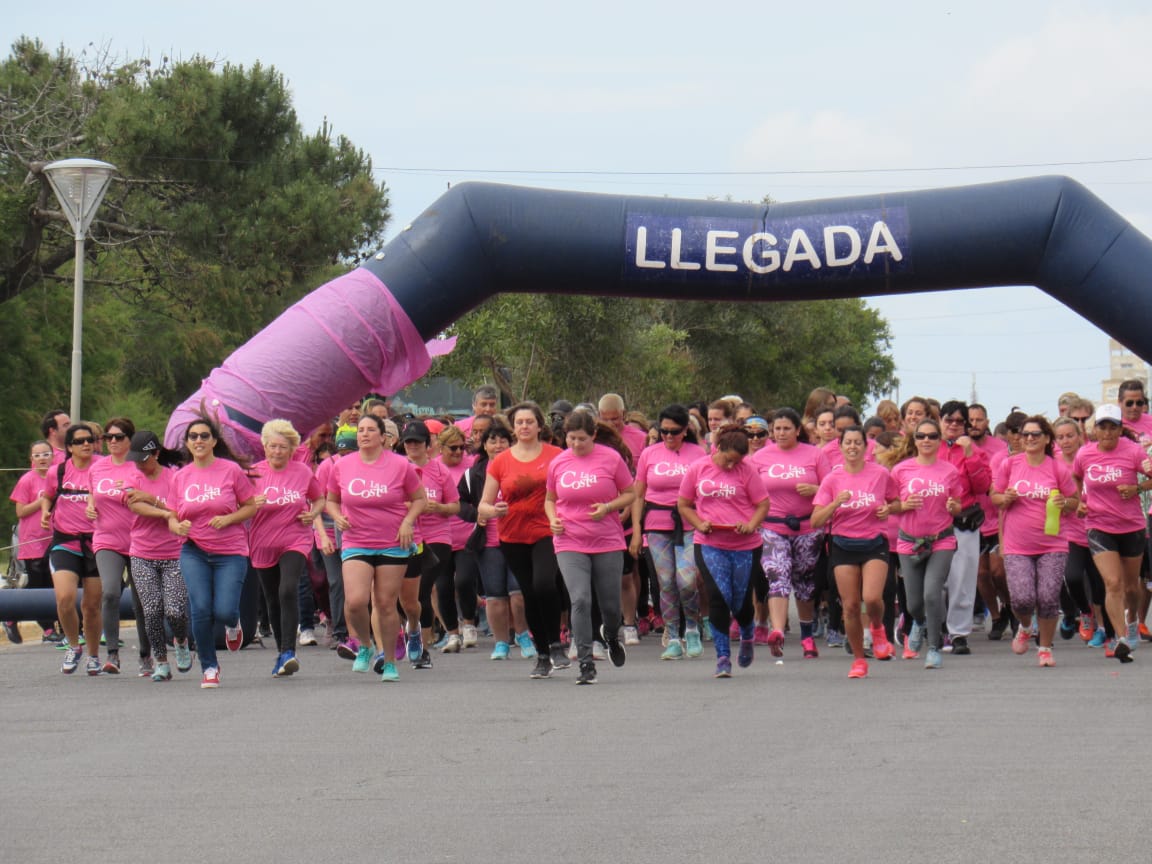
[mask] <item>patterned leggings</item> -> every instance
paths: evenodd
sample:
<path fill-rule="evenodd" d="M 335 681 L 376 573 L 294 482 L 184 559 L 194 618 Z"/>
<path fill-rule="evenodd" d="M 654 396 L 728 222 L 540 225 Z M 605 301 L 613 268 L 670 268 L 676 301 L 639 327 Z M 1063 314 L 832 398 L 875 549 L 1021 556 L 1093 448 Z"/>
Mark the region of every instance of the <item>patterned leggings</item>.
<path fill-rule="evenodd" d="M 824 538 L 824 531 L 820 530 L 794 535 L 783 535 L 762 527 L 760 532 L 763 543 L 762 566 L 769 583 L 768 596 L 786 598 L 793 594 L 798 601 L 811 601 L 815 593 L 815 573 Z"/>
<path fill-rule="evenodd" d="M 753 569 L 760 567 L 761 547 L 751 550 L 729 550 L 696 544 L 695 549 L 697 565 L 709 589 L 709 623 L 717 656 L 730 656 L 729 629 L 732 617 L 736 619 L 741 631 L 741 639 L 748 640 L 753 639 L 753 620 L 752 579 Z"/>
<path fill-rule="evenodd" d="M 188 638 L 189 624 L 189 603 L 186 586 L 182 576 L 178 559 L 151 560 L 133 556 L 130 560 L 133 582 L 143 610 L 145 626 L 153 657 L 159 664 L 167 661 L 164 621 L 166 616 L 176 641 L 182 641 Z"/>
<path fill-rule="evenodd" d="M 677 638 L 681 608 L 686 622 L 694 621 L 699 615 L 699 596 L 697 590 L 698 569 L 695 561 L 693 539 L 693 532 L 685 532 L 683 546 L 674 546 L 672 534 L 646 533 L 648 557 L 659 584 L 661 613 L 670 638 Z"/>
<path fill-rule="evenodd" d="M 1056 618 L 1060 611 L 1060 597 L 1068 554 L 1063 552 L 1053 552 L 1037 555 L 1005 554 L 1004 559 L 1006 577 L 1013 610 L 1018 614 L 1030 615 L 1035 611 L 1041 619 Z"/>

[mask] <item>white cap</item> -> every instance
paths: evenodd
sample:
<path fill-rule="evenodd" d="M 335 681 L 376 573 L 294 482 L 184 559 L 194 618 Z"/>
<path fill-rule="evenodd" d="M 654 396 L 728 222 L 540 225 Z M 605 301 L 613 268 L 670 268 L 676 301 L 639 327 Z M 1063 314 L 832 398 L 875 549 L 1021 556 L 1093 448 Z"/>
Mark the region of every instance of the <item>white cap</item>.
<path fill-rule="evenodd" d="M 1122 425 L 1122 414 L 1119 406 L 1111 403 L 1107 403 L 1099 406 L 1096 411 L 1094 417 L 1094 421 L 1097 425 L 1102 422 L 1112 422 L 1118 425 Z"/>

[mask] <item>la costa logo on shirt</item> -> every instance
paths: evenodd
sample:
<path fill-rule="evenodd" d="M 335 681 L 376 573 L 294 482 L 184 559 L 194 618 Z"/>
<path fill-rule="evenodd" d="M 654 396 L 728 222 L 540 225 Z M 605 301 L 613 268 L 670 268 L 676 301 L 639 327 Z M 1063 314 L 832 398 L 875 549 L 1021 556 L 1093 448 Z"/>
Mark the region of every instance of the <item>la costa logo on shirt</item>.
<path fill-rule="evenodd" d="M 266 502 L 271 505 L 288 506 L 297 504 L 304 500 L 302 493 L 294 489 L 284 489 L 274 486 L 270 486 L 265 489 Z"/>
<path fill-rule="evenodd" d="M 674 477 L 686 475 L 688 469 L 687 465 L 682 463 L 666 462 L 661 461 L 653 464 L 652 471 L 655 476 L 664 477 Z"/>
<path fill-rule="evenodd" d="M 1015 490 L 1018 496 L 1022 498 L 1037 499 L 1047 499 L 1051 493 L 1051 487 L 1038 483 L 1033 483 L 1027 480 L 1019 480 L 1014 483 L 1011 488 Z"/>
<path fill-rule="evenodd" d="M 1113 484 L 1117 483 L 1122 479 L 1123 473 L 1123 469 L 1117 466 L 1109 465 L 1091 465 L 1087 467 L 1086 478 L 1094 483 L 1105 484 Z"/>
<path fill-rule="evenodd" d="M 918 494 L 925 497 L 947 496 L 947 490 L 945 486 L 937 481 L 918 477 L 909 478 L 907 485 L 907 490 L 909 494 Z"/>
<path fill-rule="evenodd" d="M 766 475 L 772 479 L 789 480 L 799 480 L 807 477 L 807 469 L 803 466 L 779 464 L 780 463 L 773 463 L 768 468 Z"/>
<path fill-rule="evenodd" d="M 869 508 L 875 506 L 878 502 L 876 495 L 871 492 L 854 492 L 851 498 L 841 506 L 845 509 L 851 510 Z"/>
<path fill-rule="evenodd" d="M 111 497 L 116 497 L 122 495 L 122 488 L 119 481 L 107 477 L 99 479 L 93 491 L 99 494 Z"/>
<path fill-rule="evenodd" d="M 184 495 L 184 500 L 189 503 L 202 503 L 219 498 L 222 494 L 222 489 L 218 487 L 204 486 L 200 484 L 191 484 L 186 489 Z"/>
<path fill-rule="evenodd" d="M 737 493 L 737 486 L 709 479 L 704 479 L 699 482 L 697 486 L 697 492 L 700 497 L 733 498 Z"/>
<path fill-rule="evenodd" d="M 558 479 L 558 484 L 561 488 L 570 489 L 581 489 L 593 487 L 597 484 L 598 478 L 596 474 L 591 474 L 581 471 L 580 472 L 569 470 L 561 473 Z"/>
<path fill-rule="evenodd" d="M 61 487 L 60 496 L 71 502 L 76 501 L 82 501 L 86 499 L 86 494 L 74 494 L 78 491 L 82 493 L 83 491 L 76 487 L 72 481 L 65 481 Z"/>
<path fill-rule="evenodd" d="M 355 478 L 349 482 L 348 487 L 347 494 L 357 497 L 368 499 L 384 497 L 388 494 L 389 488 L 387 484 L 361 478 Z"/>

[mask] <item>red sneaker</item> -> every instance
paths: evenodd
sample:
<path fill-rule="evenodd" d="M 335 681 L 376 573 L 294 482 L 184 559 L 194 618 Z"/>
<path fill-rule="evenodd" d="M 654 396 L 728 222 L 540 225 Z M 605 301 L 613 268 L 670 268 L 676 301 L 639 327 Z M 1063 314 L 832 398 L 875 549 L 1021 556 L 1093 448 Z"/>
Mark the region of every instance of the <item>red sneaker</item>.
<path fill-rule="evenodd" d="M 905 634 L 903 641 L 903 646 L 902 659 L 909 660 L 918 658 L 918 651 L 912 649 L 909 645 L 909 637 Z"/>
<path fill-rule="evenodd" d="M 805 659 L 814 659 L 819 657 L 819 653 L 814 640 L 812 637 L 806 637 L 801 640 L 801 645 L 803 649 L 803 655 Z"/>
<path fill-rule="evenodd" d="M 882 627 L 871 629 L 872 637 L 872 644 L 873 656 L 878 660 L 889 660 L 895 655 L 895 648 L 887 638 L 885 629 Z"/>
<path fill-rule="evenodd" d="M 225 626 L 225 641 L 227 649 L 231 652 L 236 652 L 241 649 L 243 642 L 243 632 L 241 623 L 238 621 L 235 628 Z"/>
<path fill-rule="evenodd" d="M 1079 630 L 1080 638 L 1085 642 L 1089 642 L 1092 638 L 1095 632 L 1095 623 L 1092 615 L 1082 615 L 1080 621 L 1080 626 Z"/>
<path fill-rule="evenodd" d="M 851 679 L 858 679 L 867 677 L 868 673 L 868 664 L 865 659 L 861 658 L 853 660 L 848 677 Z"/>
<path fill-rule="evenodd" d="M 785 639 L 785 635 L 782 631 L 773 629 L 768 635 L 767 641 L 770 651 L 773 657 L 783 657 L 783 647 Z"/>
<path fill-rule="evenodd" d="M 219 687 L 220 683 L 220 675 L 218 667 L 210 667 L 203 672 L 201 684 L 201 689 L 214 689 Z"/>
<path fill-rule="evenodd" d="M 767 625 L 757 624 L 754 628 L 754 643 L 757 645 L 768 645 L 770 644 L 769 640 L 770 630 Z"/>

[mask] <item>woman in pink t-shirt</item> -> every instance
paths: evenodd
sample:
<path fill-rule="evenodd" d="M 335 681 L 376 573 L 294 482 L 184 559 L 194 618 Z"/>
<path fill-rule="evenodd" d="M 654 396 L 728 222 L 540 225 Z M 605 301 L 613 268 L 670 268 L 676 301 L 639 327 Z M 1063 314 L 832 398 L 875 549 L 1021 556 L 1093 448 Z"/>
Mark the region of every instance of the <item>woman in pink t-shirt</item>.
<path fill-rule="evenodd" d="M 636 467 L 635 498 L 632 507 L 632 524 L 643 528 L 633 533 L 629 551 L 637 559 L 644 549 L 650 570 L 656 574 L 659 590 L 659 600 L 667 641 L 661 660 L 674 660 L 684 656 L 697 657 L 702 654 L 702 641 L 698 623 L 700 608 L 698 578 L 692 530 L 685 530 L 676 505 L 681 480 L 691 464 L 706 455 L 698 444 L 685 406 L 673 404 L 661 409 L 656 426 L 660 442 L 642 451 Z M 685 623 L 682 645 L 679 630 L 681 613 Z"/>
<path fill-rule="evenodd" d="M 1139 492 L 1152 488 L 1152 465 L 1142 447 L 1122 434 L 1122 416 L 1118 405 L 1106 404 L 1097 409 L 1094 420 L 1096 441 L 1083 446 L 1075 457 L 1072 470 L 1087 506 L 1086 517 L 1089 547 L 1106 588 L 1106 609 L 1118 636 L 1105 649 L 1122 662 L 1130 662 L 1132 653 L 1139 643 L 1138 620 L 1126 620 L 1127 609 L 1135 613 L 1140 607 L 1140 569 L 1146 541 L 1146 523 L 1139 496 Z"/>
<path fill-rule="evenodd" d="M 811 527 L 812 499 L 822 481 L 832 470 L 822 449 L 809 443 L 807 433 L 797 412 L 790 408 L 781 408 L 772 416 L 773 443 L 759 451 L 752 459 L 771 499 L 771 506 L 760 532 L 763 548 L 761 561 L 767 581 L 767 619 L 760 618 L 760 631 L 771 628 L 760 636 L 775 657 L 782 657 L 790 596 L 795 598 L 804 658 L 817 658 L 818 652 L 814 638 L 816 571 L 824 541 L 824 530 Z"/>
<path fill-rule="evenodd" d="M 188 593 L 180 568 L 181 540 L 169 530 L 168 521 L 174 512 L 176 467 L 181 464 L 180 454 L 162 447 L 158 437 L 152 432 L 143 430 L 134 433 L 127 459 L 138 468 L 126 500 L 133 515 L 130 545 L 130 564 L 134 591 L 138 593 L 151 652 L 152 681 L 160 682 L 171 680 L 172 674 L 168 659 L 164 624 L 166 618 L 173 634 L 178 672 L 187 673 L 193 666 L 188 638 L 190 630 Z"/>
<path fill-rule="evenodd" d="M 300 435 L 288 420 L 274 419 L 264 424 L 260 433 L 266 459 L 252 467 L 257 511 L 250 522 L 249 541 L 251 563 L 261 583 L 278 652 L 273 669 L 273 677 L 287 677 L 299 670 L 296 647 L 300 619 L 299 594 L 301 579 L 307 579 L 308 558 L 313 546 L 312 527 L 324 504 L 324 496 L 310 466 L 290 458 L 300 445 Z"/>
<path fill-rule="evenodd" d="M 692 464 L 682 480 L 677 505 L 682 518 L 695 529 L 697 565 L 709 589 L 709 619 L 717 661 L 715 678 L 731 677 L 730 618 L 735 615 L 740 631 L 738 663 L 744 669 L 754 660 L 753 629 L 752 574 L 759 565 L 761 550 L 760 526 L 769 510 L 770 500 L 758 471 L 745 458 L 748 451 L 747 435 L 738 424 L 720 427 L 714 435 L 712 454 Z"/>
<path fill-rule="evenodd" d="M 567 416 L 563 428 L 568 449 L 552 460 L 548 467 L 544 508 L 549 521 L 559 567 L 570 597 L 570 622 L 580 668 L 577 684 L 595 684 L 597 675 L 592 652 L 593 635 L 592 614 L 593 590 L 598 601 L 603 621 L 601 632 L 614 667 L 625 663 L 625 650 L 617 635 L 623 622 L 621 607 L 621 585 L 626 544 L 619 511 L 631 505 L 635 497 L 633 478 L 622 456 L 615 449 L 595 443 L 598 427 L 591 411 L 576 409 Z"/>
<path fill-rule="evenodd" d="M 1003 512 L 1001 543 L 1012 608 L 1020 623 L 1012 644 L 1013 653 L 1020 654 L 1027 652 L 1033 615 L 1038 616 L 1038 663 L 1043 667 L 1053 666 L 1052 648 L 1068 556 L 1068 541 L 1057 531 L 1049 535 L 1046 523 L 1049 505 L 1065 514 L 1074 514 L 1078 505 L 1077 489 L 1068 466 L 1053 457 L 1053 429 L 1042 416 L 1031 416 L 1024 420 L 1020 433 L 1025 452 L 1009 457 L 1000 463 L 993 479 L 991 499 Z"/>
<path fill-rule="evenodd" d="M 10 494 L 18 521 L 17 530 L 18 558 L 26 573 L 26 588 L 53 588 L 47 557 L 51 532 L 41 527 L 42 499 L 51 496 L 52 481 L 48 474 L 53 468 L 54 451 L 47 440 L 36 440 L 30 447 L 31 470 L 22 475 Z M 55 629 L 53 620 L 37 621 L 43 631 L 42 642 L 58 642 L 63 636 Z M 6 621 L 3 626 L 11 642 L 18 645 L 22 640 L 17 621 Z"/>
<path fill-rule="evenodd" d="M 913 620 L 911 631 L 905 639 L 903 659 L 915 659 L 925 638 L 929 643 L 924 668 L 935 669 L 942 665 L 940 646 L 945 610 L 944 589 L 956 548 L 952 519 L 961 509 L 962 481 L 955 467 L 938 457 L 942 434 L 936 420 L 928 419 L 919 422 L 911 433 L 916 456 L 898 462 L 892 469 L 892 477 L 897 483 L 900 499 L 900 526 L 897 545 L 909 614 Z"/>
<path fill-rule="evenodd" d="M 382 652 L 392 649 L 399 631 L 397 605 L 407 566 L 416 553 L 416 523 L 428 501 L 415 468 L 408 460 L 385 447 L 386 422 L 373 414 L 360 418 L 357 427 L 358 452 L 347 454 L 334 464 L 327 491 L 327 511 L 342 534 L 341 552 L 345 594 L 345 613 L 352 636 L 359 641 L 352 671 L 367 672 L 373 663 L 372 632 L 375 624 L 376 643 Z M 394 661 L 386 656 L 381 667 L 381 681 L 396 681 L 399 677 Z"/>
<path fill-rule="evenodd" d="M 474 559 L 464 556 L 464 547 L 474 527 L 472 523 L 461 520 L 459 512 L 448 517 L 452 563 L 452 578 L 438 585 L 438 598 L 441 609 L 451 605 L 458 614 L 458 630 L 449 629 L 447 640 L 442 649 L 443 653 L 456 653 L 462 649 L 475 648 L 478 641 L 476 622 L 478 602 L 478 582 Z M 474 456 L 467 453 L 467 440 L 459 427 L 450 424 L 438 436 L 440 461 L 447 471 L 459 497 L 459 484 L 475 460 Z M 492 418 L 485 415 L 478 436 L 489 428 Z"/>
<path fill-rule="evenodd" d="M 860 425 L 850 425 L 841 431 L 839 449 L 844 459 L 842 468 L 827 475 L 813 499 L 812 525 L 817 529 L 829 523 L 829 561 L 842 604 L 846 636 L 855 658 L 849 673 L 849 678 L 864 678 L 869 672 L 864 650 L 861 604 L 866 607 L 872 639 L 873 656 L 879 660 L 889 660 L 895 654 L 884 627 L 884 592 L 889 570 L 889 546 L 886 523 L 891 514 L 899 512 L 900 504 L 896 482 L 886 469 L 873 462 L 866 462 L 866 438 Z"/>
<path fill-rule="evenodd" d="M 169 519 L 170 531 L 185 539 L 180 554 L 180 566 L 189 594 L 193 635 L 202 670 L 201 689 L 219 688 L 220 677 L 215 638 L 217 624 L 223 624 L 226 648 L 237 652 L 243 646 L 243 633 L 240 621 L 240 600 L 249 565 L 246 523 L 256 512 L 255 493 L 251 480 L 223 440 L 215 423 L 205 418 L 198 418 L 185 427 L 184 442 L 192 461 L 178 471 L 174 480 L 174 513 Z"/>

